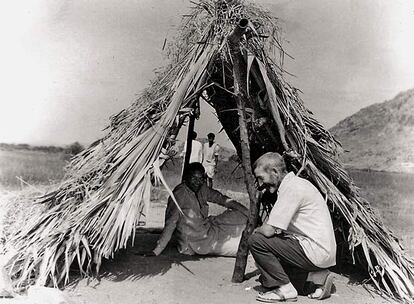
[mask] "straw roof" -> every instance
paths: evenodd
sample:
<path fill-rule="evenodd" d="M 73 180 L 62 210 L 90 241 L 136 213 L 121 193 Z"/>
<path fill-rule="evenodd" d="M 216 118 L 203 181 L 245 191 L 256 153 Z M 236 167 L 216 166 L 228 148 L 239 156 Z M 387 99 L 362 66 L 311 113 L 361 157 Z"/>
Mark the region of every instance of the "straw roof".
<path fill-rule="evenodd" d="M 170 63 L 156 73 L 156 77 L 131 106 L 111 117 L 106 136 L 75 157 L 68 167 L 65 180 L 54 190 L 38 201 L 47 207 L 47 212 L 21 229 L 13 240 L 18 252 L 9 267 L 16 286 L 37 282 L 44 285 L 50 279 L 54 285 L 68 282 L 70 265 L 76 261 L 85 276 L 99 270 L 103 258 L 110 258 L 134 236 L 136 224 L 149 207 L 153 179 L 160 181 L 171 192 L 163 179 L 160 169 L 166 159 L 180 128 L 204 90 L 208 94 L 207 101 L 215 108 L 227 134 L 240 153 L 237 128 L 232 117 L 234 106 L 232 66 L 228 37 L 243 17 L 249 21 L 248 30 L 240 42 L 240 50 L 245 59 L 249 101 L 246 108 L 253 162 L 261 153 L 269 151 L 284 152 L 286 144 L 296 152 L 297 158 L 291 159 L 292 168 L 315 184 L 324 195 L 334 220 L 338 239 L 343 240 L 350 255 L 365 268 L 379 291 L 403 301 L 411 302 L 414 291 L 414 263 L 403 251 L 396 238 L 382 223 L 364 199 L 360 197 L 351 179 L 336 158 L 339 143 L 312 117 L 295 90 L 284 79 L 283 61 L 285 54 L 281 46 L 281 32 L 277 20 L 264 10 L 247 2 L 226 0 L 200 0 L 183 19 L 175 40 L 167 44 L 167 53 Z"/>

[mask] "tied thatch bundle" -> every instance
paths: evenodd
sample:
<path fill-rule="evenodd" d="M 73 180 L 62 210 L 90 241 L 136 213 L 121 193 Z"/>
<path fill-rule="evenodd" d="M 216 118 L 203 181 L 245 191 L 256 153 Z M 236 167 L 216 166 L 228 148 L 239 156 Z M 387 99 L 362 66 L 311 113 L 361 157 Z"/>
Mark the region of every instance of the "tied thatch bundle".
<path fill-rule="evenodd" d="M 388 229 L 384 227 L 367 202 L 359 196 L 356 187 L 336 159 L 337 142 L 312 116 L 298 96 L 296 90 L 284 81 L 282 64 L 284 55 L 277 20 L 259 7 L 240 1 L 201 0 L 184 19 L 174 42 L 168 45 L 169 64 L 157 73 L 157 77 L 132 105 L 111 118 L 107 135 L 74 158 L 69 166 L 65 180 L 56 190 L 45 195 L 39 202 L 47 207 L 47 212 L 20 230 L 13 241 L 18 253 L 9 266 L 16 285 L 20 286 L 35 281 L 43 285 L 50 278 L 55 285 L 69 280 L 69 267 L 76 260 L 83 274 L 89 275 L 94 268 L 98 272 L 103 258 L 111 258 L 119 248 L 125 248 L 129 239 L 134 236 L 136 224 L 149 207 L 151 186 L 154 178 L 165 184 L 160 169 L 175 141 L 176 135 L 204 90 L 209 93 L 204 98 L 215 107 L 225 130 L 240 153 L 237 128 L 234 124 L 232 100 L 234 94 L 231 56 L 228 38 L 241 19 L 248 19 L 248 30 L 240 41 L 240 51 L 244 58 L 249 103 L 247 107 L 249 136 L 252 147 L 252 161 L 266 151 L 282 152 L 290 146 L 298 157 L 292 163 L 301 174 L 313 182 L 325 196 L 333 216 L 338 236 L 346 242 L 349 253 L 357 258 L 356 262 L 365 266 L 372 280 L 381 291 L 402 301 L 412 301 L 414 274 L 413 261 L 404 253 L 397 240 Z M 223 96 L 229 99 L 222 103 Z"/>

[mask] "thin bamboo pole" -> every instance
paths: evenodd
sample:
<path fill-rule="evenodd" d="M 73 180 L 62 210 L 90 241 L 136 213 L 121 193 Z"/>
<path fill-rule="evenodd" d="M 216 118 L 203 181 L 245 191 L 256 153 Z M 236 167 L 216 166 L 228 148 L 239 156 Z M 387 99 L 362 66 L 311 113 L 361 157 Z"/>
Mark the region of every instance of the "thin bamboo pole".
<path fill-rule="evenodd" d="M 248 239 L 257 225 L 258 209 L 256 190 L 254 184 L 254 179 L 251 166 L 249 140 L 245 114 L 245 106 L 247 99 L 247 80 L 245 76 L 246 69 L 243 69 L 243 58 L 240 49 L 239 41 L 241 37 L 246 31 L 248 23 L 248 19 L 242 19 L 229 37 L 228 42 L 233 62 L 234 86 L 234 92 L 236 96 L 238 114 L 239 118 L 239 124 L 241 148 L 241 153 L 242 167 L 244 174 L 244 179 L 250 200 L 250 211 L 247 225 L 242 235 L 239 245 L 233 274 L 232 281 L 238 283 L 242 282 L 244 278 L 244 274 L 247 262 L 248 250 Z"/>

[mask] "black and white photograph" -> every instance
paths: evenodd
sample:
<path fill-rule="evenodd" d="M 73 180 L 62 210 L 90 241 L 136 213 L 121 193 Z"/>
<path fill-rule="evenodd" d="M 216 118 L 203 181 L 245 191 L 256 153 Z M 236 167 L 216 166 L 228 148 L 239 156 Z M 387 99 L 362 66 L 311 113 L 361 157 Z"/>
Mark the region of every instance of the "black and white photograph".
<path fill-rule="evenodd" d="M 414 303 L 414 0 L 26 0 L 4 2 L 0 4 L 0 218 L 0 302 L 7 304 L 228 304 L 296 302 L 305 303 Z"/>

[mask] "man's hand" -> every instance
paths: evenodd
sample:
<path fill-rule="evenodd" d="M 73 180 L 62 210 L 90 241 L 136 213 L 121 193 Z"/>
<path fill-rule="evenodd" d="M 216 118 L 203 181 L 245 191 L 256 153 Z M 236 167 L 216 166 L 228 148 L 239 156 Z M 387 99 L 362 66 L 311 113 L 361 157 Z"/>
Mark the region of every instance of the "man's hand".
<path fill-rule="evenodd" d="M 254 231 L 254 233 L 259 233 L 267 237 L 271 237 L 275 235 L 276 234 L 280 233 L 280 229 L 278 229 L 272 226 L 267 224 L 263 224 L 261 227 L 257 227 Z"/>
<path fill-rule="evenodd" d="M 253 234 L 256 233 L 262 233 L 260 231 L 261 227 L 260 225 L 260 227 L 256 227 L 253 232 Z"/>
<path fill-rule="evenodd" d="M 249 209 L 248 209 L 240 203 L 230 198 L 226 200 L 225 205 L 226 203 L 225 207 L 229 208 L 227 209 L 237 210 L 247 217 L 248 219 L 249 215 Z"/>

